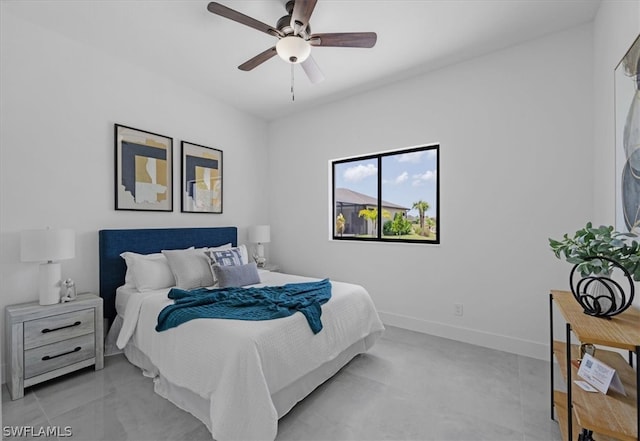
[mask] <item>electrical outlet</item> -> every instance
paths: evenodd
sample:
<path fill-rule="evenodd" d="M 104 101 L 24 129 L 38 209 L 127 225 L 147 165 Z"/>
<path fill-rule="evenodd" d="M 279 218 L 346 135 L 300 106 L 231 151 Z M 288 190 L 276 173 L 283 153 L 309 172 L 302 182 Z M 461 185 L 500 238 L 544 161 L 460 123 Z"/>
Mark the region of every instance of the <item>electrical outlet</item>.
<path fill-rule="evenodd" d="M 454 315 L 457 316 L 463 316 L 463 304 L 459 303 L 455 303 L 457 304 L 454 304 Z"/>

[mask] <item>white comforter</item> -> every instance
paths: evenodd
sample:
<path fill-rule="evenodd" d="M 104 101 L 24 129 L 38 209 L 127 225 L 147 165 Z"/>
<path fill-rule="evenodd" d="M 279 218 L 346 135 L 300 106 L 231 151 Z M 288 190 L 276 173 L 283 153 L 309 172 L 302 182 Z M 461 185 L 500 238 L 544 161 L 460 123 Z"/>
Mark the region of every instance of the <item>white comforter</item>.
<path fill-rule="evenodd" d="M 362 286 L 332 281 L 332 298 L 322 308 L 323 330 L 314 336 L 303 314 L 296 313 L 287 318 L 265 321 L 249 321 L 214 319 L 196 319 L 163 332 L 155 332 L 158 313 L 173 301 L 166 297 L 168 289 L 144 293 L 132 297 L 127 306 L 123 326 L 117 341 L 118 347 L 122 349 L 130 340 L 145 354 L 167 380 L 174 384 L 188 389 L 209 400 L 212 437 L 219 441 L 231 440 L 274 439 L 277 432 L 277 413 L 270 396 L 332 359 L 354 343 L 370 335 L 379 336 L 384 329 L 369 295 Z M 269 272 L 261 272 L 262 285 L 278 285 L 315 280 L 301 277 Z"/>

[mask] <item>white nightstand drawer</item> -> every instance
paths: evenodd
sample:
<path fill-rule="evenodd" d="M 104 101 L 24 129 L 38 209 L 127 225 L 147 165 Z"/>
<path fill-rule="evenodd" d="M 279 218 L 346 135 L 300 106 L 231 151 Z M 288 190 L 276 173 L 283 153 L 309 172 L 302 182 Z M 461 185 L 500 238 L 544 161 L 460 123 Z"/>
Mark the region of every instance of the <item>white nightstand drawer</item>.
<path fill-rule="evenodd" d="M 94 332 L 94 308 L 90 308 L 82 310 L 68 313 L 60 314 L 24 322 L 24 348 L 26 350 L 53 343 Z"/>
<path fill-rule="evenodd" d="M 95 357 L 95 336 L 93 333 L 73 338 L 48 345 L 24 351 L 24 378 L 27 379 L 71 364 Z"/>

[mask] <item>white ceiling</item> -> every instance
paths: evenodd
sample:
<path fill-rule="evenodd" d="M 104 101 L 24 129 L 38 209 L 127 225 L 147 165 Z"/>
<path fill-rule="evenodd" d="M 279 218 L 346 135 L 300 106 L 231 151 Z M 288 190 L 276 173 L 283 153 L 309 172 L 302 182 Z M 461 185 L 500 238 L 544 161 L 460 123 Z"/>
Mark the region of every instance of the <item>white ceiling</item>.
<path fill-rule="evenodd" d="M 111 54 L 168 76 L 201 92 L 215 97 L 240 109 L 269 120 L 405 78 L 590 21 L 596 14 L 601 0 L 319 0 L 310 21 L 311 29 L 314 33 L 373 31 L 379 36 L 376 46 L 371 49 L 313 47 L 312 55 L 325 75 L 325 81 L 314 85 L 309 82 L 300 66 L 295 67 L 295 103 L 290 99 L 291 67 L 276 56 L 250 72 L 239 71 L 236 66 L 275 44 L 276 38 L 206 11 L 208 0 L 47 0 L 1 0 L 3 10 Z M 219 0 L 225 5 L 272 26 L 285 14 L 285 0 Z"/>

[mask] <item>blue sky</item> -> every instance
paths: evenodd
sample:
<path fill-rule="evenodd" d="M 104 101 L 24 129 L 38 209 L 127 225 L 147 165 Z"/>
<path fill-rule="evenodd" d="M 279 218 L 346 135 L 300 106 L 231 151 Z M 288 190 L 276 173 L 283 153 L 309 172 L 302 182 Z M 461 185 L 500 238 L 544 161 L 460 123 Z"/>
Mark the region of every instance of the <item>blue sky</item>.
<path fill-rule="evenodd" d="M 394 155 L 384 156 L 382 162 L 382 199 L 396 204 L 411 208 L 414 202 L 421 200 L 428 202 L 431 208 L 425 214 L 433 218 L 436 214 L 437 174 L 437 150 L 433 149 Z M 344 187 L 373 197 L 377 196 L 377 158 L 358 161 L 336 164 L 335 182 L 337 187 Z M 417 216 L 417 210 L 411 210 L 408 214 Z"/>

